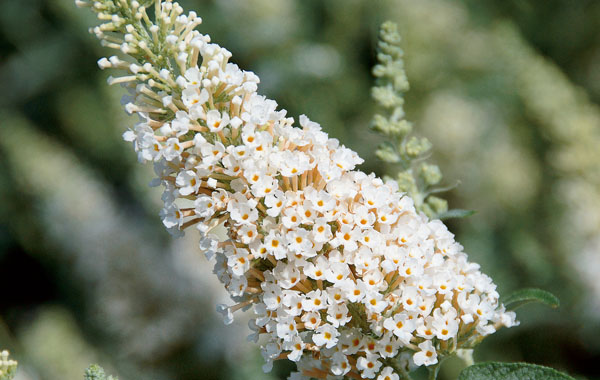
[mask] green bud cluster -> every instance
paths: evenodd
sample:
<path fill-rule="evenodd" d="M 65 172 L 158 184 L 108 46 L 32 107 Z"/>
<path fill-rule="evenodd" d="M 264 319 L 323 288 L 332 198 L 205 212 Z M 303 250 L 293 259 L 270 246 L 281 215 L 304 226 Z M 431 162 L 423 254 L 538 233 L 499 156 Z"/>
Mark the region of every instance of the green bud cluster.
<path fill-rule="evenodd" d="M 104 371 L 103 368 L 96 364 L 92 364 L 86 369 L 84 377 L 84 380 L 117 380 L 119 379 L 112 376 L 107 376 Z"/>
<path fill-rule="evenodd" d="M 431 150 L 432 144 L 428 139 L 411 135 L 413 131 L 413 125 L 405 119 L 404 104 L 404 94 L 409 88 L 409 83 L 404 69 L 403 52 L 400 47 L 401 37 L 394 22 L 387 21 L 381 25 L 377 56 L 378 62 L 373 69 L 373 74 L 376 78 L 375 85 L 372 89 L 372 96 L 377 103 L 385 112 L 374 115 L 371 125 L 372 129 L 386 137 L 386 141 L 379 146 L 375 155 L 384 162 L 398 166 L 400 170 L 394 179 L 398 182 L 400 190 L 405 192 L 413 199 L 418 210 L 423 212 L 431 218 L 437 217 L 447 212 L 448 208 L 447 201 L 429 194 L 438 190 L 434 187 L 442 181 L 442 175 L 438 166 L 423 162 Z"/>
<path fill-rule="evenodd" d="M 9 352 L 5 350 L 5 351 L 0 352 L 0 380 L 10 380 L 14 378 L 16 371 L 18 363 L 16 361 L 9 359 Z"/>
<path fill-rule="evenodd" d="M 427 164 L 428 163 L 423 163 L 418 166 L 418 173 L 419 177 L 423 182 L 426 186 L 430 186 L 437 185 L 441 181 L 442 177 L 441 171 L 437 165 Z"/>

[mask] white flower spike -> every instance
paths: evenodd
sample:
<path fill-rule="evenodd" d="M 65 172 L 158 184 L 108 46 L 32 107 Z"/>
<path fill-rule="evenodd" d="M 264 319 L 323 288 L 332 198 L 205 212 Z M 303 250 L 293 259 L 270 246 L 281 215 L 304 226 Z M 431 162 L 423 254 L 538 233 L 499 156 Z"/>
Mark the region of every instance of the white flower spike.
<path fill-rule="evenodd" d="M 228 61 L 232 54 L 195 29 L 202 21 L 193 11 L 187 16 L 176 2 L 156 0 L 152 8 L 145 7 L 152 1 L 111 0 L 77 1 L 78 5 L 91 7 L 105 23 L 92 29 L 104 45 L 130 55 L 128 63 L 116 58 L 100 59 L 99 67 L 126 70 L 126 75 L 110 80 L 131 90 L 125 108 L 141 118 L 123 137 L 132 143 L 140 162 L 153 161 L 158 178 L 152 183 L 164 186 L 162 219 L 166 227 L 175 234 L 192 229 L 199 231 L 201 248 L 215 265 L 214 271 L 237 304 L 217 306 L 226 323 L 231 323 L 236 311 L 253 309 L 251 341 L 262 335 L 265 370 L 270 370 L 273 360 L 288 359 L 297 363 L 299 372 L 292 375 L 294 379 L 345 377 L 396 380 L 412 365 L 435 365 L 442 358 L 479 342 L 482 337 L 502 327 L 516 324 L 514 313 L 504 311 L 492 280 L 467 261 L 467 256 L 443 223 L 416 211 L 412 199 L 399 191 L 396 182 L 386 182 L 355 169 L 364 160 L 334 139 L 329 139 L 318 124 L 301 115 L 299 128 L 274 101 L 257 94 L 258 77 Z M 227 229 L 227 239 L 219 241 L 212 230 L 221 225 Z"/>

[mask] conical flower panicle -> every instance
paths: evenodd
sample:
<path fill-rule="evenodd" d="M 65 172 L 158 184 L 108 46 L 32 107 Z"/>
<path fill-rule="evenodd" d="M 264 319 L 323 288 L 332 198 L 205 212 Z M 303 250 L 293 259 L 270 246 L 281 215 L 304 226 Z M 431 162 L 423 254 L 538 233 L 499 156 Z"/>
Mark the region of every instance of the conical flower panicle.
<path fill-rule="evenodd" d="M 416 212 L 412 199 L 399 191 L 395 182 L 385 183 L 354 168 L 363 161 L 357 154 L 323 132 L 318 124 L 301 115 L 298 127 L 274 101 L 257 94 L 258 77 L 228 62 L 231 54 L 194 29 L 201 21 L 193 12 L 185 16 L 177 3 L 156 0 L 153 10 L 155 21 L 151 21 L 144 6 L 129 0 L 77 2 L 91 7 L 105 23 L 93 29 L 103 43 L 135 58 L 128 62 L 115 57 L 100 59 L 100 67 L 126 70 L 126 75 L 108 80 L 112 83 L 122 83 L 132 91 L 124 109 L 139 115 L 140 121 L 123 136 L 132 143 L 141 162 L 153 162 L 157 177 L 153 184 L 164 187 L 162 218 L 164 225 L 175 234 L 191 228 L 200 232 L 200 247 L 214 264 L 214 272 L 237 304 L 217 306 L 228 324 L 238 310 L 253 309 L 252 327 L 254 340 L 263 335 L 262 350 L 268 372 L 274 360 L 287 359 L 296 362 L 299 370 L 292 378 L 332 378 L 343 376 L 354 378 L 399 379 L 398 374 L 422 365 L 433 365 L 459 348 L 468 348 L 500 327 L 515 325 L 515 314 L 505 312 L 491 279 L 479 271 L 479 266 L 468 262 L 466 254 L 443 223 Z M 213 230 L 220 225 L 226 226 L 227 240 L 218 239 Z"/>

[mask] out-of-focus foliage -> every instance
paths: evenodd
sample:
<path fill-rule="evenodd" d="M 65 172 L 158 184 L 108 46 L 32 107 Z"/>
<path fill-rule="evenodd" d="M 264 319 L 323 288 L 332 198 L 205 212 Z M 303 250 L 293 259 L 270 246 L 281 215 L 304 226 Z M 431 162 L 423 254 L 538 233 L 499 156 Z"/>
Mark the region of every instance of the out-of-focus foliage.
<path fill-rule="evenodd" d="M 544 288 L 559 296 L 562 306 L 556 311 L 534 306 L 518 310 L 522 326 L 499 333 L 482 344 L 474 357 L 479 360 L 520 360 L 547 365 L 592 379 L 600 377 L 600 370 L 594 364 L 600 357 L 600 188 L 600 38 L 600 3 L 592 0 L 565 2 L 554 0 L 418 0 L 373 1 L 365 0 L 187 0 L 180 3 L 204 18 L 201 30 L 232 51 L 239 66 L 256 71 L 262 79 L 261 90 L 295 115 L 307 114 L 367 160 L 362 170 L 386 174 L 373 152 L 381 138 L 367 130 L 375 108 L 370 96 L 377 30 L 386 18 L 399 24 L 410 87 L 404 107 L 417 132 L 434 143 L 432 162 L 438 163 L 447 183 L 461 182 L 447 197 L 450 207 L 478 210 L 473 217 L 450 223 L 469 255 L 499 284 L 501 294 L 523 287 Z M 7 290 L 0 300 L 0 347 L 9 348 L 20 364 L 16 379 L 80 380 L 85 366 L 95 360 L 121 379 L 285 379 L 288 368 L 276 367 L 273 374 L 262 375 L 260 355 L 243 338 L 248 331 L 243 322 L 224 328 L 213 309 L 223 296 L 192 240 L 170 240 L 157 217 L 160 195 L 146 186 L 151 175 L 140 165 L 120 137 L 129 121 L 118 103 L 123 90 L 105 85 L 106 76 L 93 64 L 104 52 L 86 30 L 95 23 L 91 14 L 77 10 L 71 0 L 0 0 L 0 284 Z M 463 363 L 450 360 L 441 368 L 445 379 L 455 379 Z"/>

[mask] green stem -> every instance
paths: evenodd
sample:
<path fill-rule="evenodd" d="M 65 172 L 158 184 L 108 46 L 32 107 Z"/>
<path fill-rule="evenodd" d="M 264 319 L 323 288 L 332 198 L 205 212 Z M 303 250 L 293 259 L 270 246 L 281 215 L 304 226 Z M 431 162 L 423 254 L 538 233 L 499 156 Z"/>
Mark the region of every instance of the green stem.
<path fill-rule="evenodd" d="M 358 326 L 355 327 L 358 327 L 366 334 L 370 333 L 370 329 L 365 317 L 364 313 L 365 312 L 360 310 L 358 306 L 354 303 L 351 303 L 347 305 L 350 312 L 352 316 L 352 320 L 354 320 L 356 325 Z"/>
<path fill-rule="evenodd" d="M 399 366 L 397 362 L 393 360 L 389 360 L 386 364 L 393 368 L 396 373 L 399 374 L 401 380 L 413 380 L 409 373 L 401 366 Z"/>
<path fill-rule="evenodd" d="M 436 380 L 441 364 L 441 362 L 439 362 L 433 366 L 429 367 L 428 366 L 429 374 L 428 380 Z"/>
<path fill-rule="evenodd" d="M 402 368 L 399 369 L 401 370 L 397 372 L 400 374 L 402 380 L 413 380 L 409 373 L 407 372 Z"/>

